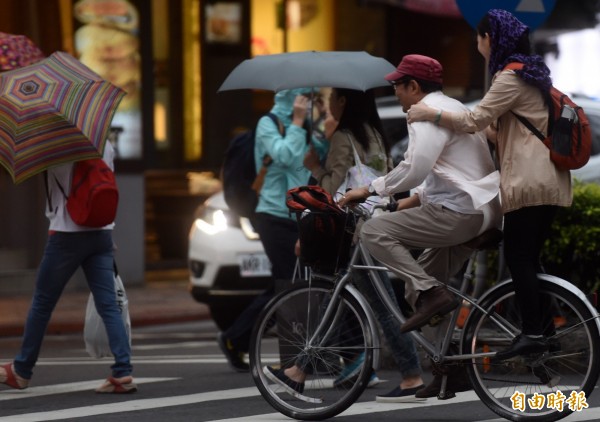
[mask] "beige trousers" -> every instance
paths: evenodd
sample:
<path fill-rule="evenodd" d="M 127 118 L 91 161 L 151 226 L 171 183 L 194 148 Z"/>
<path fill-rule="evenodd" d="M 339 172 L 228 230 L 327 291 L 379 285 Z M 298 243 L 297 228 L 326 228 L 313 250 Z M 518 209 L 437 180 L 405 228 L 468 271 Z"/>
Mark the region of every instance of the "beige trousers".
<path fill-rule="evenodd" d="M 406 298 L 413 308 L 419 293 L 446 282 L 459 271 L 469 257 L 472 250 L 461 244 L 477 236 L 483 221 L 483 214 L 462 214 L 436 204 L 427 204 L 421 206 L 397 212 L 383 214 L 371 219 L 363 224 L 360 234 L 363 243 L 374 258 L 379 261 L 405 282 Z M 413 249 L 424 249 L 423 253 L 415 260 L 409 251 Z"/>

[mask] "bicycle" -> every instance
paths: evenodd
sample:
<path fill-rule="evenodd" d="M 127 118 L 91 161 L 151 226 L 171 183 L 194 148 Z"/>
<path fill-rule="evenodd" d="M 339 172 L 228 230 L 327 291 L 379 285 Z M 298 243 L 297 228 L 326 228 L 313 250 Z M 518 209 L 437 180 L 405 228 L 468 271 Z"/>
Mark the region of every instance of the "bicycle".
<path fill-rule="evenodd" d="M 600 324 L 597 311 L 578 288 L 566 281 L 551 275 L 539 274 L 540 288 L 545 311 L 546 332 L 550 342 L 550 350 L 542 354 L 522 356 L 499 362 L 493 360 L 496 351 L 506 347 L 519 332 L 520 317 L 514 304 L 514 291 L 512 281 L 507 279 L 489 289 L 476 299 L 468 295 L 469 277 L 464 277 L 460 288 L 446 287 L 472 309 L 461 329 L 456 323 L 460 312 L 460 306 L 446 316 L 448 323 L 438 325 L 433 342 L 418 330 L 409 333 L 442 371 L 452 365 L 463 365 L 466 369 L 473 388 L 483 403 L 495 413 L 509 420 L 555 421 L 566 416 L 573 411 L 564 401 L 572 393 L 590 395 L 600 375 Z M 261 394 L 274 409 L 289 417 L 302 420 L 321 420 L 335 416 L 351 406 L 360 396 L 366 387 L 379 351 L 377 325 L 366 301 L 350 283 L 354 271 L 368 271 L 372 282 L 389 312 L 403 324 L 405 317 L 393 304 L 378 275 L 378 271 L 386 271 L 386 267 L 376 266 L 359 239 L 344 270 L 332 274 L 323 274 L 313 270 L 308 280 L 295 284 L 272 299 L 262 312 L 254 328 L 250 351 L 251 373 Z M 303 389 L 295 389 L 273 382 L 266 374 L 268 366 L 285 368 L 295 364 L 309 375 Z M 355 377 L 343 385 L 333 388 L 333 382 L 348 360 L 348 355 L 364 354 L 363 363 Z M 359 205 L 348 211 L 348 217 L 367 220 L 379 206 L 370 211 Z M 539 406 L 541 396 L 557 405 L 561 391 L 564 408 Z M 439 400 L 453 397 L 454 393 L 446 389 L 447 376 L 443 377 Z M 481 245 L 475 245 L 491 233 L 487 232 L 472 241 L 476 248 L 469 262 L 470 267 Z"/>

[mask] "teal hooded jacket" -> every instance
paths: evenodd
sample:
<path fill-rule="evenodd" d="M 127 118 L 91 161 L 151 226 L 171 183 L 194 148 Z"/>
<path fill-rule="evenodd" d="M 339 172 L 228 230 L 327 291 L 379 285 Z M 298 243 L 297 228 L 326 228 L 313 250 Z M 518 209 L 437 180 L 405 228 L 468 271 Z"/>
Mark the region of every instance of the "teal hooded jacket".
<path fill-rule="evenodd" d="M 270 112 L 276 115 L 285 128 L 285 136 L 280 135 L 279 129 L 269 117 L 264 116 L 258 121 L 255 138 L 255 161 L 257 173 L 262 166 L 263 157 L 268 154 L 273 160 L 267 171 L 263 186 L 260 193 L 256 212 L 266 213 L 283 218 L 292 218 L 286 205 L 286 194 L 289 189 L 302 185 L 307 185 L 310 177 L 310 171 L 303 166 L 303 159 L 310 147 L 307 141 L 307 133 L 305 129 L 292 124 L 293 104 L 297 95 L 310 94 L 311 88 L 303 88 L 279 91 L 275 94 L 273 107 Z M 328 146 L 325 142 L 312 137 L 312 143 L 320 156 L 324 157 Z"/>

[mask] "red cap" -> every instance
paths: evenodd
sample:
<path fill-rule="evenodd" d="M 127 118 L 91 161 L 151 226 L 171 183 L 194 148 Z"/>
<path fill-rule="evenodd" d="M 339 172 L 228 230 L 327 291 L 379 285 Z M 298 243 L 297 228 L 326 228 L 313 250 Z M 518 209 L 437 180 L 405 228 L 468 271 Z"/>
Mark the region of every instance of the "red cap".
<path fill-rule="evenodd" d="M 410 76 L 420 80 L 442 84 L 442 75 L 443 69 L 441 64 L 436 59 L 421 55 L 413 54 L 404 56 L 402 60 L 395 70 L 385 76 L 385 79 L 389 81 L 393 81 L 401 78 L 405 76 Z"/>

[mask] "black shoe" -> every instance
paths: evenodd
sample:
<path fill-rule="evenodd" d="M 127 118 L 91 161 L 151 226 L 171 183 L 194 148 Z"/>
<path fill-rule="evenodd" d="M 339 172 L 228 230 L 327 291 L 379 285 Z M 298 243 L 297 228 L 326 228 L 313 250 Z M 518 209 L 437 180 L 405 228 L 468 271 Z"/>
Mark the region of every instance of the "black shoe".
<path fill-rule="evenodd" d="M 415 313 L 409 318 L 405 322 L 399 330 L 404 333 L 417 329 L 425 325 L 436 315 L 442 316 L 455 308 L 459 305 L 460 300 L 446 288 L 441 286 L 437 286 L 420 293 L 415 305 L 416 309 Z"/>
<path fill-rule="evenodd" d="M 383 403 L 400 403 L 417 402 L 424 401 L 426 398 L 418 398 L 415 396 L 416 392 L 424 387 L 424 385 L 419 385 L 419 386 L 407 389 L 403 389 L 398 386 L 393 390 L 386 394 L 376 396 L 376 402 Z"/>
<path fill-rule="evenodd" d="M 495 356 L 493 356 L 492 360 L 497 361 L 501 361 L 509 359 L 516 356 L 523 355 L 541 353 L 548 351 L 549 349 L 548 341 L 545 337 L 535 338 L 520 334 L 514 338 L 511 344 L 508 348 L 497 352 Z"/>
<path fill-rule="evenodd" d="M 220 348 L 227 360 L 230 367 L 234 370 L 238 372 L 249 372 L 249 366 L 243 359 L 244 353 L 236 349 L 226 337 L 225 339 L 224 333 L 220 332 L 217 337 L 217 341 Z"/>
<path fill-rule="evenodd" d="M 292 380 L 285 374 L 283 369 L 275 369 L 269 366 L 265 366 L 263 369 L 263 373 L 272 381 L 280 385 L 289 393 L 293 395 L 296 393 L 302 394 L 304 390 L 304 383 L 300 383 Z"/>
<path fill-rule="evenodd" d="M 450 370 L 448 375 L 445 392 L 445 398 L 451 398 L 455 396 L 454 393 L 472 390 L 472 385 L 464 368 L 459 368 Z M 422 388 L 415 393 L 415 397 L 422 398 L 438 397 L 441 391 L 441 389 L 443 374 L 435 373 L 433 381 L 423 388 Z"/>

